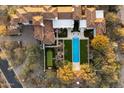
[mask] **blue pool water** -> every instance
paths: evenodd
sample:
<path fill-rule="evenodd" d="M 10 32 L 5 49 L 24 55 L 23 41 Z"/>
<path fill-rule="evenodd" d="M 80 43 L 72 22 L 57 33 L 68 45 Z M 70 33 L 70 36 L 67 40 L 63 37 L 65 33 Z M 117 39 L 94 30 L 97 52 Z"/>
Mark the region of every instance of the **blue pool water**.
<path fill-rule="evenodd" d="M 80 40 L 78 36 L 74 36 L 72 40 L 72 62 L 76 63 L 80 62 Z"/>

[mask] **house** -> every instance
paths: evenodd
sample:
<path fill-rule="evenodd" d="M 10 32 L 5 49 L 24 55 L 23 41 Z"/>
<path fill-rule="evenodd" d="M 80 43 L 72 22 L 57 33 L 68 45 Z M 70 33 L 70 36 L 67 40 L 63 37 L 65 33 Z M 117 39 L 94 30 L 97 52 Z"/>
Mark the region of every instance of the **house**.
<path fill-rule="evenodd" d="M 52 53 L 54 58 L 52 59 L 51 57 L 51 60 L 53 60 L 48 62 L 53 62 L 58 58 L 56 54 L 59 53 L 63 55 L 62 58 L 63 61 L 67 56 L 70 58 L 66 58 L 71 62 L 73 62 L 75 70 L 79 70 L 80 68 L 80 61 L 84 60 L 82 59 L 87 59 L 84 61 L 88 61 L 87 58 L 83 58 L 83 56 L 78 53 L 84 54 L 83 51 L 83 50 L 87 50 L 86 56 L 88 57 L 89 50 L 88 49 L 88 42 L 89 38 L 84 36 L 85 30 L 86 29 L 92 29 L 93 31 L 94 36 L 97 34 L 102 34 L 106 33 L 106 28 L 105 24 L 104 11 L 102 10 L 96 10 L 96 8 L 94 7 L 90 7 L 78 5 L 68 6 L 53 6 L 45 5 L 47 6 L 42 5 L 44 6 L 24 6 L 17 9 L 16 10 L 16 14 L 11 15 L 10 26 L 15 27 L 20 23 L 26 26 L 27 25 L 29 25 L 33 26 L 34 30 L 33 34 L 35 39 L 36 39 L 42 43 L 45 47 L 43 47 L 46 54 L 48 52 L 47 50 L 54 52 L 56 52 L 57 53 Z M 60 42 L 62 45 L 61 49 L 58 49 Z M 48 60 L 49 56 L 44 59 Z M 64 37 L 61 37 L 61 35 L 64 35 Z M 13 30 L 14 31 L 17 29 L 15 28 Z M 84 43 L 81 42 L 85 42 L 85 46 Z M 75 56 L 77 56 L 76 58 L 75 60 Z M 86 41 L 81 41 L 84 40 Z M 84 47 L 85 49 L 82 48 Z M 76 49 L 78 50 L 73 50 Z M 78 56 L 76 55 L 79 54 Z M 12 27 L 11 30 L 12 31 Z M 78 61 L 77 59 L 78 57 Z"/>

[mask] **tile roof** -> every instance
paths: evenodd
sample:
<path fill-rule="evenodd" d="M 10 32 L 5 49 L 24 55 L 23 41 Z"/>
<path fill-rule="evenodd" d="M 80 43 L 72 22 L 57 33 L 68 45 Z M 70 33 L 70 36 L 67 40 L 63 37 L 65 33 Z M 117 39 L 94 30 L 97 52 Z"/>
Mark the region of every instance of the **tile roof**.
<path fill-rule="evenodd" d="M 30 13 L 37 12 L 44 12 L 44 9 L 41 7 L 23 7 L 26 12 L 32 12 Z"/>
<path fill-rule="evenodd" d="M 106 20 L 103 18 L 98 18 L 94 20 L 96 21 L 94 22 L 100 22 L 98 23 L 103 22 Z"/>
<path fill-rule="evenodd" d="M 34 26 L 34 34 L 33 32 L 35 39 L 41 40 L 39 41 L 43 41 L 44 37 L 44 31 L 42 26 Z"/>
<path fill-rule="evenodd" d="M 86 8 L 90 11 L 93 11 L 97 9 L 93 7 L 90 8 Z"/>
<path fill-rule="evenodd" d="M 23 9 L 20 8 L 16 10 L 19 14 L 26 14 L 26 11 Z"/>
<path fill-rule="evenodd" d="M 57 7 L 59 13 L 60 12 L 73 12 L 72 9 L 73 11 L 73 7 L 68 6 L 66 7 Z"/>
<path fill-rule="evenodd" d="M 15 19 L 16 18 L 20 18 L 15 14 L 11 14 L 10 17 Z"/>
<path fill-rule="evenodd" d="M 39 21 L 43 20 L 43 16 L 35 16 L 34 15 L 33 20 L 38 21 Z"/>

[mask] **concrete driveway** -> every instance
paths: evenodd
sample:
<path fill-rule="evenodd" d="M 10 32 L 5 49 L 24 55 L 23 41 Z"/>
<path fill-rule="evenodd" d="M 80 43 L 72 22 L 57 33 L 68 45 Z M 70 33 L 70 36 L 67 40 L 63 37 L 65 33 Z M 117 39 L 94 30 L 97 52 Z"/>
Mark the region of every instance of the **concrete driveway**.
<path fill-rule="evenodd" d="M 3 41 L 9 40 L 16 41 L 22 41 L 23 43 L 23 45 L 33 44 L 37 44 L 37 40 L 35 38 L 34 40 L 33 33 L 33 27 L 31 26 L 23 26 L 23 32 L 21 36 L 6 36 L 0 37 L 0 42 Z"/>

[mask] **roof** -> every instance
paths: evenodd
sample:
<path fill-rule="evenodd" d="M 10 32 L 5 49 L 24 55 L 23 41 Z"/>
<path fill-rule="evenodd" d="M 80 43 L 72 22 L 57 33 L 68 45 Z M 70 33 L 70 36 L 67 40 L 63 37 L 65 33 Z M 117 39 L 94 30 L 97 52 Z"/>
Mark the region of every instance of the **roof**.
<path fill-rule="evenodd" d="M 26 11 L 23 9 L 20 8 L 16 10 L 19 14 L 26 14 Z"/>
<path fill-rule="evenodd" d="M 78 20 L 82 18 L 82 13 L 81 6 L 72 6 L 74 7 L 73 18 L 76 20 Z"/>
<path fill-rule="evenodd" d="M 43 16 L 35 16 L 32 18 L 36 21 L 39 21 L 43 19 Z"/>
<path fill-rule="evenodd" d="M 46 10 L 47 10 L 51 8 L 51 6 L 50 5 L 46 5 L 42 7 Z"/>
<path fill-rule="evenodd" d="M 99 23 L 101 22 L 104 22 L 106 20 L 103 18 L 98 18 L 94 21 Z"/>
<path fill-rule="evenodd" d="M 87 8 L 88 10 L 92 12 L 93 11 L 97 8 L 92 7 L 91 8 Z"/>
<path fill-rule="evenodd" d="M 19 18 L 16 14 L 12 14 L 10 15 L 12 19 L 13 18 L 16 19 L 14 18 Z"/>
<path fill-rule="evenodd" d="M 59 13 L 60 12 L 72 12 L 73 8 L 74 7 L 68 7 L 70 6 L 66 7 L 57 7 Z"/>
<path fill-rule="evenodd" d="M 36 12 L 41 12 L 45 10 L 41 7 L 23 7 L 26 12 L 33 12 L 31 13 Z"/>
<path fill-rule="evenodd" d="M 80 27 L 85 28 L 87 27 L 87 21 L 85 20 L 81 20 L 79 21 L 80 23 Z"/>
<path fill-rule="evenodd" d="M 74 20 L 65 20 L 61 19 L 63 20 L 60 19 L 58 20 L 53 20 L 53 28 L 67 28 L 65 27 L 73 28 Z"/>
<path fill-rule="evenodd" d="M 96 10 L 96 18 L 104 18 L 104 11 L 102 10 Z"/>

